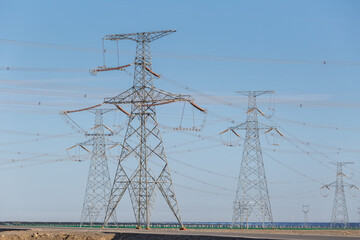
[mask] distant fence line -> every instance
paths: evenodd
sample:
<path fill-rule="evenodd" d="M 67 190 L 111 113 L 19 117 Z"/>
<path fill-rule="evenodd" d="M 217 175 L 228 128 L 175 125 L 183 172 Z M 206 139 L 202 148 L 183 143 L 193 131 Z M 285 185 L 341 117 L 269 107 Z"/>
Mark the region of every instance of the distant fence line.
<path fill-rule="evenodd" d="M 250 223 L 247 225 L 241 226 L 238 224 L 236 224 L 232 227 L 230 223 L 184 223 L 185 228 L 220 229 L 233 228 L 236 229 L 241 228 L 262 229 L 262 223 Z M 64 227 L 80 227 L 80 222 L 30 222 L 10 221 L 8 222 L 0 222 L 0 225 L 13 226 L 41 226 Z M 289 228 L 314 229 L 327 228 L 331 228 L 330 223 L 317 222 L 313 223 L 307 223 L 306 226 L 302 223 L 277 222 L 272 225 L 267 224 L 264 228 L 279 228 L 284 229 Z M 137 223 L 129 222 L 124 222 L 122 223 L 109 223 L 107 227 L 110 228 L 135 228 Z M 180 228 L 180 225 L 176 223 L 152 223 L 150 228 Z M 360 227 L 359 223 L 350 223 L 348 228 L 355 228 L 359 229 Z M 102 227 L 102 222 L 97 222 L 92 224 L 92 227 L 97 228 Z M 90 224 L 85 222 L 82 227 L 90 227 Z M 340 223 L 336 228 L 343 228 Z"/>

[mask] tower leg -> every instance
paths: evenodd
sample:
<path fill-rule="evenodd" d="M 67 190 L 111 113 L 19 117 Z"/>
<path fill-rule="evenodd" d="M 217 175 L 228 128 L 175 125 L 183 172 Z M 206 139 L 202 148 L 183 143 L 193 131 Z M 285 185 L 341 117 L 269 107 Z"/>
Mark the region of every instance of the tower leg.
<path fill-rule="evenodd" d="M 167 163 L 164 168 L 159 177 L 158 186 L 160 191 L 167 203 L 177 220 L 181 227 L 182 228 L 184 228 L 183 225 L 181 218 L 180 212 L 177 201 L 174 189 L 170 172 Z"/>
<path fill-rule="evenodd" d="M 136 221 L 138 229 L 139 227 L 140 229 L 143 222 L 145 228 L 148 229 L 150 228 L 151 216 L 152 211 L 155 201 L 156 192 L 155 191 L 155 180 L 153 179 L 141 180 L 140 174 L 140 170 L 137 170 L 129 187 L 131 200 Z"/>
<path fill-rule="evenodd" d="M 119 163 L 115 177 L 110 196 L 106 211 L 105 219 L 104 222 L 104 226 L 107 226 L 109 220 L 111 216 L 115 215 L 115 210 L 118 204 L 126 191 L 127 190 L 130 183 L 130 180 L 127 175 L 120 163 Z"/>

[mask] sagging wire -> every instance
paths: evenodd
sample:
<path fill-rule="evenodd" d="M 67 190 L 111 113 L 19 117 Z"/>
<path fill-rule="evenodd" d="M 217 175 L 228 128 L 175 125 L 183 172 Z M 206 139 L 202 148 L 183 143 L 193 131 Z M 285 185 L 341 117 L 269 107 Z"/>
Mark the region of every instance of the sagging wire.
<path fill-rule="evenodd" d="M 189 167 L 195 169 L 200 170 L 198 171 L 206 172 L 206 173 L 218 176 L 227 178 L 232 180 L 236 180 L 239 178 L 231 176 L 230 176 L 226 174 L 223 174 L 219 172 L 215 172 L 207 169 L 192 165 L 193 164 L 186 163 L 182 161 L 178 160 L 175 159 L 171 157 L 166 157 L 172 161 L 176 162 Z"/>
<path fill-rule="evenodd" d="M 191 187 L 187 186 L 174 183 L 172 184 L 181 188 L 187 189 L 192 191 L 205 193 L 218 196 L 235 197 L 233 195 L 221 193 L 208 191 L 202 189 L 196 188 Z"/>
<path fill-rule="evenodd" d="M 70 68 L 43 68 L 25 67 L 6 66 L 0 66 L 0 70 L 7 71 L 17 71 L 36 72 L 66 72 L 79 73 L 83 73 L 88 72 L 88 69 Z"/>
<path fill-rule="evenodd" d="M 0 168 L 0 170 L 4 170 L 24 168 L 38 166 L 45 164 L 52 163 L 61 162 L 70 161 L 68 162 L 73 162 L 73 160 L 65 159 L 55 159 L 57 160 L 52 160 L 44 162 L 38 163 L 36 163 L 25 165 L 16 166 L 4 168 Z"/>
<path fill-rule="evenodd" d="M 310 144 L 304 144 L 305 142 L 297 138 L 293 135 L 288 132 L 289 131 L 283 130 L 288 133 L 286 134 L 288 135 L 295 139 L 296 141 L 301 143 L 302 144 L 303 144 L 309 148 L 313 151 L 316 152 L 323 157 L 329 160 L 330 161 L 337 162 L 336 160 L 321 152 L 316 150 L 316 149 L 310 146 L 308 145 Z M 327 168 L 335 172 L 336 172 L 336 170 L 324 164 L 322 161 L 315 158 L 311 155 L 310 154 L 306 154 L 307 156 L 316 161 Z M 299 149 L 303 151 L 305 151 L 299 147 L 296 143 L 294 143 L 291 141 L 286 137 L 284 138 L 294 145 Z M 360 184 L 360 182 L 354 179 L 351 179 L 358 184 Z M 349 169 L 354 170 L 354 169 L 347 166 L 344 166 Z"/>
<path fill-rule="evenodd" d="M 211 186 L 215 188 L 230 192 L 234 192 L 234 190 L 221 186 L 215 184 L 209 183 L 200 179 L 198 179 L 194 177 L 190 176 L 186 174 L 181 173 L 172 169 L 171 172 L 176 173 L 174 174 L 179 175 L 192 180 L 200 183 L 206 185 Z M 160 164 L 153 162 L 152 162 L 154 165 L 161 166 Z"/>
<path fill-rule="evenodd" d="M 213 195 L 222 196 L 234 197 L 232 196 L 234 195 L 227 194 L 216 192 L 207 191 L 202 189 L 195 188 L 187 186 L 174 183 L 173 184 L 173 185 L 186 189 L 193 191 L 201 192 Z M 122 165 L 123 168 L 128 170 L 132 172 L 135 170 L 133 169 L 128 167 L 123 164 Z M 119 163 L 118 162 L 114 160 L 111 159 L 110 161 L 115 164 Z M 171 172 L 174 172 L 172 169 Z M 204 181 L 199 180 L 202 182 Z M 232 189 L 231 192 L 233 192 Z M 198 182 L 197 179 L 196 181 Z M 214 187 L 213 185 L 212 187 Z"/>
<path fill-rule="evenodd" d="M 356 66 L 360 66 L 360 62 L 352 61 L 339 61 L 317 60 L 308 60 L 286 59 L 262 58 L 249 58 L 228 56 L 206 55 L 183 54 L 169 53 L 159 53 L 153 55 L 161 58 L 170 58 L 187 59 L 194 60 L 217 61 L 242 62 L 263 63 L 290 64 L 304 64 L 327 65 Z M 65 50 L 81 51 L 86 52 L 101 52 L 101 49 L 95 47 L 66 44 L 49 43 L 45 42 L 24 41 L 8 39 L 0 39 L 0 44 L 5 44 L 36 47 L 45 48 Z M 133 52 L 127 52 L 122 50 L 122 53 L 131 54 Z"/>
<path fill-rule="evenodd" d="M 294 169 L 284 164 L 279 161 L 278 160 L 279 164 L 283 164 L 282 165 L 287 167 L 287 168 L 292 170 L 293 171 L 294 171 L 300 175 L 304 177 L 306 177 L 312 181 L 315 181 L 322 184 L 321 181 L 319 181 L 313 178 L 307 176 L 307 175 L 300 173 L 302 172 L 297 171 Z M 307 155 L 309 155 L 308 152 L 305 151 L 297 145 L 296 145 L 299 149 L 300 150 Z M 321 164 L 324 166 L 330 168 L 328 169 L 332 169 L 326 165 L 321 161 L 314 158 L 316 160 Z M 193 142 L 195 142 L 199 141 L 197 140 L 195 141 Z M 199 136 L 198 136 L 199 138 L 201 137 Z M 176 146 L 177 145 L 173 146 L 176 147 Z"/>
<path fill-rule="evenodd" d="M 46 137 L 39 138 L 28 140 L 18 141 L 10 142 L 6 142 L 0 143 L 0 146 L 5 146 L 19 144 L 34 142 L 50 139 L 55 138 L 64 137 L 74 134 L 73 132 L 69 132 L 71 133 L 57 135 Z"/>
<path fill-rule="evenodd" d="M 221 147 L 221 145 L 219 144 L 215 144 L 217 145 L 213 145 L 201 147 L 188 149 L 184 150 L 172 151 L 166 152 L 169 154 L 175 154 L 184 153 L 191 152 L 200 151 L 208 149 L 213 149 L 217 147 Z"/>
<path fill-rule="evenodd" d="M 277 117 L 273 117 L 276 119 L 280 121 L 295 124 L 300 125 L 305 127 L 322 128 L 336 130 L 347 130 L 356 131 L 360 131 L 360 128 L 352 127 L 345 127 L 331 126 L 327 126 L 323 124 L 319 124 L 306 122 L 293 120 Z"/>
<path fill-rule="evenodd" d="M 12 130 L 8 130 L 0 129 L 0 132 L 6 134 L 14 134 L 19 135 L 34 136 L 38 137 L 42 136 L 51 137 L 58 136 L 55 134 L 50 134 L 38 133 L 28 132 Z"/>
<path fill-rule="evenodd" d="M 267 156 L 269 158 L 273 160 L 282 166 L 288 169 L 297 174 L 314 182 L 318 183 L 322 185 L 326 185 L 324 183 L 303 173 L 287 165 L 275 158 L 269 154 L 265 152 L 262 153 Z"/>
<path fill-rule="evenodd" d="M 319 196 L 315 195 L 309 196 L 304 196 L 304 194 L 312 193 L 315 192 L 319 192 L 319 188 L 317 188 L 315 189 L 299 193 L 297 193 L 286 195 L 270 196 L 270 198 L 274 198 L 289 199 L 295 198 L 297 199 L 301 199 L 316 198 L 320 196 L 320 193 Z"/>
<path fill-rule="evenodd" d="M 34 159 L 35 158 L 36 160 L 34 161 L 39 161 L 39 158 L 46 157 L 48 157 L 55 154 L 39 154 L 34 156 L 28 157 L 27 157 L 19 159 L 12 158 L 10 161 L 9 158 L 6 162 L 0 161 L 0 164 L 3 165 L 16 163 L 23 162 L 28 162 Z"/>
<path fill-rule="evenodd" d="M 310 145 L 321 147 L 319 148 L 336 149 L 338 151 L 354 152 L 356 153 L 360 152 L 360 150 L 356 149 L 345 148 L 343 147 L 338 147 L 326 145 L 316 143 L 305 141 L 303 141 L 297 138 L 294 138 L 297 142 L 305 146 L 312 146 Z"/>
<path fill-rule="evenodd" d="M 194 89 L 170 79 L 171 78 L 169 78 L 162 75 L 161 76 L 159 79 L 163 80 L 186 90 L 197 94 L 217 101 L 229 106 L 234 107 L 232 103 L 228 102 L 213 96 Z M 213 116 L 228 122 L 234 124 L 235 122 L 234 120 L 222 115 L 208 110 L 208 113 L 213 115 Z"/>
<path fill-rule="evenodd" d="M 286 133 L 286 137 L 285 135 L 284 138 L 285 140 L 294 146 L 302 152 L 306 154 L 305 155 L 319 163 L 319 164 L 332 171 L 336 171 L 335 170 L 324 163 L 320 160 L 316 158 L 309 154 L 308 153 L 307 151 L 302 148 L 297 144 L 295 143 L 291 140 L 287 136 L 290 136 L 294 138 L 294 136 L 284 129 L 281 130 Z"/>
<path fill-rule="evenodd" d="M 230 197 L 234 197 L 233 195 L 216 192 L 207 191 L 202 189 L 196 188 L 191 187 L 174 183 L 173 184 L 173 185 L 186 189 L 193 191 L 206 193 L 209 194 L 213 195 Z M 290 198 L 293 196 L 297 196 L 299 197 L 297 198 L 302 198 L 298 196 L 301 196 L 305 193 L 311 193 L 309 192 L 319 191 L 318 187 L 317 189 L 312 190 L 304 192 L 291 194 L 289 195 L 271 196 L 271 198 Z M 234 192 L 233 190 L 221 187 L 204 181 L 191 177 L 190 178 L 190 179 L 196 182 L 199 182 L 203 184 L 208 185 L 212 187 L 218 188 L 220 187 L 220 189 L 225 190 L 229 192 Z M 200 170 L 200 169 L 209 173 L 224 177 L 231 178 L 232 180 L 237 179 L 236 177 L 232 177 L 214 172 L 204 169 L 188 164 L 185 163 L 185 165 L 194 167 L 196 169 Z M 189 179 L 189 176 L 183 174 L 179 174 L 179 173 L 173 170 L 170 171 L 173 172 L 177 175 L 179 175 L 185 177 Z M 123 168 L 133 171 L 134 170 L 130 168 L 123 165 L 122 164 Z M 171 160 L 176 161 L 175 159 L 167 157 Z M 118 162 L 113 160 L 114 161 L 111 162 L 116 163 Z M 290 182 L 285 182 L 288 183 L 292 183 Z"/>

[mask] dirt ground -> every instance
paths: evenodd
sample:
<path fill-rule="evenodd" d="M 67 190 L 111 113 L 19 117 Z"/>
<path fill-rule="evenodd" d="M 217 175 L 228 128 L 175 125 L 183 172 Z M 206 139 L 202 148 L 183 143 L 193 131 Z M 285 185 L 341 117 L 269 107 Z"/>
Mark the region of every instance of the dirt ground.
<path fill-rule="evenodd" d="M 270 229 L 236 229 L 232 230 L 228 229 L 213 229 L 209 230 L 187 230 L 190 231 L 194 231 L 215 232 L 239 232 L 243 233 L 270 234 L 284 234 L 305 235 L 311 235 L 330 236 L 360 236 L 360 230 L 318 230 L 314 229 L 310 230 L 292 230 Z"/>
<path fill-rule="evenodd" d="M 301 235 L 336 236 L 345 236 L 354 237 L 354 239 L 360 239 L 360 230 L 275 230 L 264 230 L 260 229 L 252 230 L 209 230 L 193 229 L 182 231 L 175 229 L 156 229 L 146 230 L 124 229 L 91 229 L 69 228 L 31 228 L 10 227 L 6 228 L 0 228 L 0 240 L 49 240 L 120 240 L 124 239 L 129 240 L 133 239 L 140 240 L 179 240 L 184 239 L 188 240 L 205 239 L 211 240 L 220 239 L 224 239 L 226 233 L 226 237 L 239 239 L 245 235 L 251 236 L 251 234 L 260 234 L 269 237 L 273 234 Z"/>

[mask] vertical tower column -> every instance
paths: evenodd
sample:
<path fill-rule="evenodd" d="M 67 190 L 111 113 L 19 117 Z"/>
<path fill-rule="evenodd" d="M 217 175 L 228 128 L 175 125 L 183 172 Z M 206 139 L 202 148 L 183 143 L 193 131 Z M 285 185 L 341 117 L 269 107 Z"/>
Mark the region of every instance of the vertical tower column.
<path fill-rule="evenodd" d="M 236 197 L 234 202 L 232 223 L 233 227 L 238 220 L 242 228 L 246 222 L 247 228 L 249 220 L 254 220 L 262 222 L 262 226 L 265 227 L 265 222 L 272 224 L 273 222 L 269 196 L 263 160 L 259 135 L 258 111 L 256 101 L 257 96 L 267 93 L 272 93 L 272 91 L 242 91 L 238 93 L 248 96 L 248 104 L 247 119 L 244 125 L 246 133 L 240 171 L 238 181 L 238 185 L 236 193 Z"/>
<path fill-rule="evenodd" d="M 159 103 L 163 104 L 176 101 L 190 101 L 178 95 L 176 96 L 154 87 L 153 80 L 154 72 L 152 71 L 150 42 L 176 31 L 168 30 L 170 31 L 148 32 L 142 33 L 109 35 L 104 38 L 108 40 L 121 40 L 126 39 L 136 41 L 136 52 L 133 87 L 111 99 L 105 99 L 105 103 L 117 104 L 131 104 L 131 111 L 120 157 L 111 192 L 105 220 L 105 225 L 115 210 L 126 190 L 129 189 L 130 196 L 138 229 L 144 227 L 149 228 L 151 221 L 151 210 L 154 204 L 155 198 L 155 187 L 157 186 L 180 225 L 182 226 L 181 216 L 176 197 L 159 127 L 157 119 L 155 106 Z M 125 161 L 138 162 L 137 168 L 130 175 L 125 171 L 123 165 Z"/>
<path fill-rule="evenodd" d="M 92 136 L 91 141 L 85 144 L 92 146 L 91 159 L 88 176 L 81 218 L 81 227 L 87 220 L 91 227 L 98 220 L 102 220 L 105 215 L 108 202 L 108 198 L 111 190 L 111 185 L 107 158 L 105 148 L 106 145 L 105 140 L 105 136 L 103 120 L 103 116 L 104 112 L 103 109 L 95 109 L 94 111 L 95 117 L 94 133 L 85 135 Z M 116 220 L 115 214 L 113 220 Z"/>
<path fill-rule="evenodd" d="M 331 222 L 332 227 L 336 227 L 339 223 L 343 225 L 344 229 L 345 228 L 349 227 L 349 221 L 347 207 L 345 195 L 344 184 L 343 178 L 344 174 L 341 167 L 349 163 L 347 162 L 338 162 L 336 163 L 337 167 L 337 170 L 335 186 L 335 194 L 332 213 Z"/>
<path fill-rule="evenodd" d="M 308 217 L 309 209 L 309 205 L 303 205 L 303 209 L 302 210 L 304 214 L 304 227 L 308 227 Z"/>

